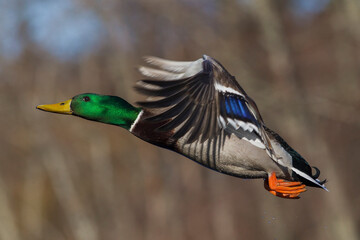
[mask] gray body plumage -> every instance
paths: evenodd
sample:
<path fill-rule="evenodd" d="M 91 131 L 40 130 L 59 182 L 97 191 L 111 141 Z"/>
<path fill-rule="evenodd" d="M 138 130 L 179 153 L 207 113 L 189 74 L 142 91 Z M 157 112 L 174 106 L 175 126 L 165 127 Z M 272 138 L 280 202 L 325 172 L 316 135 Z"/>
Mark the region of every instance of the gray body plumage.
<path fill-rule="evenodd" d="M 287 152 L 283 150 L 279 144 L 274 141 L 272 142 L 274 147 L 275 153 L 280 157 L 283 164 L 281 165 L 272 160 L 266 152 L 267 151 L 259 151 L 259 148 L 248 142 L 239 138 L 233 134 L 225 134 L 224 132 L 216 138 L 207 140 L 204 143 L 196 142 L 189 144 L 184 144 L 186 138 L 179 139 L 176 144 L 175 151 L 179 152 L 185 156 L 211 169 L 230 175 L 243 178 L 266 178 L 270 173 L 275 172 L 278 177 L 288 179 L 294 180 L 291 176 L 292 157 Z"/>

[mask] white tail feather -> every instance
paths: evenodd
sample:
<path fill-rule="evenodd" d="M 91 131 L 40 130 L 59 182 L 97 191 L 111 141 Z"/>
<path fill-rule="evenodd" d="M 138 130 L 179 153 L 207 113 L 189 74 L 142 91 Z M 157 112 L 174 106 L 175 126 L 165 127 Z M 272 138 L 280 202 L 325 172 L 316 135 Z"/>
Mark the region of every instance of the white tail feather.
<path fill-rule="evenodd" d="M 327 191 L 329 191 L 325 186 L 324 184 L 320 184 L 319 182 L 315 180 L 307 174 L 293 167 L 291 168 L 292 170 L 293 171 L 300 176 L 314 183 L 322 188 Z"/>

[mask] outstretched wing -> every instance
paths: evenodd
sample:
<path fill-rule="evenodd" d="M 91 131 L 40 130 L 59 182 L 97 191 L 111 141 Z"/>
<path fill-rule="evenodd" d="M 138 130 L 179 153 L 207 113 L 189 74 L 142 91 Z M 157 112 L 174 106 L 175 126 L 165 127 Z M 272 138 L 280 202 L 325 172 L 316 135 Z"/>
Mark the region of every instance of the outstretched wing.
<path fill-rule="evenodd" d="M 139 81 L 136 88 L 139 92 L 150 97 L 147 101 L 137 103 L 142 107 L 156 110 L 159 113 L 147 119 L 149 121 L 163 121 L 167 123 L 158 128 L 159 131 L 170 131 L 174 132 L 171 138 L 176 139 L 184 138 L 184 144 L 192 143 L 197 140 L 201 142 L 217 137 L 222 130 L 227 132 L 247 141 L 260 148 L 266 150 L 270 157 L 276 160 L 272 147 L 264 127 L 263 121 L 255 103 L 245 92 L 237 82 L 234 77 L 230 75 L 222 65 L 213 58 L 204 55 L 202 58 L 192 62 L 183 62 L 173 61 L 152 57 L 146 57 L 145 60 L 148 64 L 152 65 L 158 69 L 147 67 L 140 67 L 139 70 L 144 76 L 152 78 Z"/>

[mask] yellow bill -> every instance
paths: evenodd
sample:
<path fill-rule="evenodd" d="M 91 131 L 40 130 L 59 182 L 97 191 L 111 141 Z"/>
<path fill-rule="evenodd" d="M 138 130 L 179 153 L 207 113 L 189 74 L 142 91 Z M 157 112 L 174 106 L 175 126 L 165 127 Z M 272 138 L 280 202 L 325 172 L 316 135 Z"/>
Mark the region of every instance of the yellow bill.
<path fill-rule="evenodd" d="M 44 105 L 38 105 L 36 108 L 44 111 L 57 113 L 64 114 L 72 114 L 72 110 L 71 110 L 70 106 L 72 99 L 69 99 L 69 100 L 62 102 L 54 104 Z"/>

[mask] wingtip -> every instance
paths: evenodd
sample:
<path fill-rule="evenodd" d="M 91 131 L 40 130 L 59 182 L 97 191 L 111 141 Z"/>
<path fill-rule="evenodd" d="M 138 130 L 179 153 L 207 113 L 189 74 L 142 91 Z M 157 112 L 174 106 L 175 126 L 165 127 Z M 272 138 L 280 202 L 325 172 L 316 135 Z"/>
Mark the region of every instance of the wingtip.
<path fill-rule="evenodd" d="M 140 74 L 141 73 L 143 75 L 147 75 L 143 73 L 145 72 L 146 74 L 146 67 L 145 67 L 141 65 L 137 66 L 136 68 Z"/>
<path fill-rule="evenodd" d="M 142 68 L 145 66 L 139 65 L 134 68 L 140 73 L 142 73 Z"/>
<path fill-rule="evenodd" d="M 154 57 L 155 56 L 146 55 L 142 57 L 143 61 L 147 62 L 147 63 L 151 62 Z"/>

